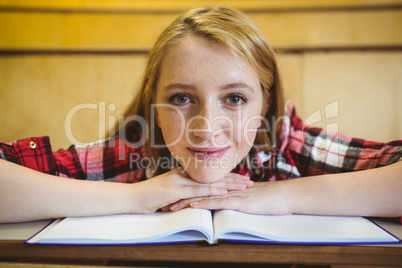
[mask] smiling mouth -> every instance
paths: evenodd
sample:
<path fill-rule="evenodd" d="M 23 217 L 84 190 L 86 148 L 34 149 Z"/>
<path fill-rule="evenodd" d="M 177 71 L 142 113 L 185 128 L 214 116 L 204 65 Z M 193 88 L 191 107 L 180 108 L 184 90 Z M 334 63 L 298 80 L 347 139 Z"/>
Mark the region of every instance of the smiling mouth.
<path fill-rule="evenodd" d="M 210 148 L 192 148 L 188 147 L 187 149 L 189 150 L 192 155 L 193 155 L 198 159 L 204 161 L 209 161 L 214 159 L 218 159 L 223 157 L 229 149 L 231 147 L 219 148 L 214 148 L 216 147 Z"/>

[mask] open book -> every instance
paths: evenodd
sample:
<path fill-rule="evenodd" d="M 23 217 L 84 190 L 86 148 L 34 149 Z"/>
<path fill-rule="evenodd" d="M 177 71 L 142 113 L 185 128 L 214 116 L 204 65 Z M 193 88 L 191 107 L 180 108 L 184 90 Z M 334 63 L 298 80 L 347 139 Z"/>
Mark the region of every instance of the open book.
<path fill-rule="evenodd" d="M 380 243 L 398 243 L 399 240 L 372 222 L 362 217 L 347 217 L 296 215 L 272 216 L 247 214 L 230 210 L 212 212 L 208 210 L 187 208 L 177 212 L 169 212 L 165 213 L 159 212 L 143 215 L 120 215 L 68 218 L 57 220 L 24 243 L 31 244 L 57 244 L 80 245 L 124 245 L 170 243 L 186 243 L 206 240 L 210 244 L 216 243 L 220 240 L 235 242 L 306 244 L 357 244 Z"/>

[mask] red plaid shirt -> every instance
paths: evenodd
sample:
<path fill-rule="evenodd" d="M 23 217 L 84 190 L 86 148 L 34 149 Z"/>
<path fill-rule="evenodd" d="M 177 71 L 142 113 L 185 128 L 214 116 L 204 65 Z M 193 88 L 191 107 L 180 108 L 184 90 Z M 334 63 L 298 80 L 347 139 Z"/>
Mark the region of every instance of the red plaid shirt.
<path fill-rule="evenodd" d="M 234 169 L 234 172 L 249 176 L 255 181 L 269 181 L 289 179 L 298 177 L 341 172 L 345 172 L 373 168 L 388 165 L 402 160 L 402 140 L 385 143 L 372 142 L 330 132 L 323 129 L 307 127 L 296 114 L 292 104 L 287 102 L 281 137 L 271 152 L 256 151 L 252 149 L 248 157 Z M 131 183 L 146 179 L 146 169 L 149 167 L 145 150 L 145 146 L 132 146 L 117 137 L 110 140 L 101 141 L 83 146 L 72 145 L 68 150 L 61 149 L 56 152 L 52 150 L 48 136 L 20 140 L 9 143 L 0 143 L 0 157 L 27 167 L 43 172 L 59 176 L 85 180 L 112 181 Z M 135 137 L 131 137 L 134 141 L 139 139 L 140 133 Z"/>

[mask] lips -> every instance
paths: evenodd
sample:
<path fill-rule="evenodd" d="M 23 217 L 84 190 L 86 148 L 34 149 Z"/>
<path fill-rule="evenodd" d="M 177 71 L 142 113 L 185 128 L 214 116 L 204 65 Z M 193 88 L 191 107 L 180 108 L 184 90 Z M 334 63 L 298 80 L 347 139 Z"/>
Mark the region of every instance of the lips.
<path fill-rule="evenodd" d="M 188 147 L 187 149 L 189 150 L 191 154 L 195 156 L 198 160 L 207 161 L 215 160 L 223 157 L 229 149 L 230 147 L 221 148 L 211 147 L 196 148 L 194 147 Z"/>

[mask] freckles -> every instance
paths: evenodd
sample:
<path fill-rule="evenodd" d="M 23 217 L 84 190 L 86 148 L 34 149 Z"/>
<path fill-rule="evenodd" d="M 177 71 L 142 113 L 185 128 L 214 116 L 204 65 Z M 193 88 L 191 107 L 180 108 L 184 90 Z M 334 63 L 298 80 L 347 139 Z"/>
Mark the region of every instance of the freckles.
<path fill-rule="evenodd" d="M 254 142 L 258 129 L 261 125 L 261 117 L 259 114 L 253 113 L 243 113 L 241 118 L 237 123 L 237 128 L 235 131 L 236 136 L 235 138 L 238 145 L 238 147 L 247 148 L 245 147 L 249 148 L 253 146 Z"/>
<path fill-rule="evenodd" d="M 169 112 L 165 111 L 161 111 L 158 116 L 159 120 L 158 124 L 161 129 L 163 138 L 164 139 L 166 144 L 168 145 L 173 143 L 177 144 L 180 140 L 182 135 L 182 124 L 180 123 L 181 119 L 176 113 Z"/>

